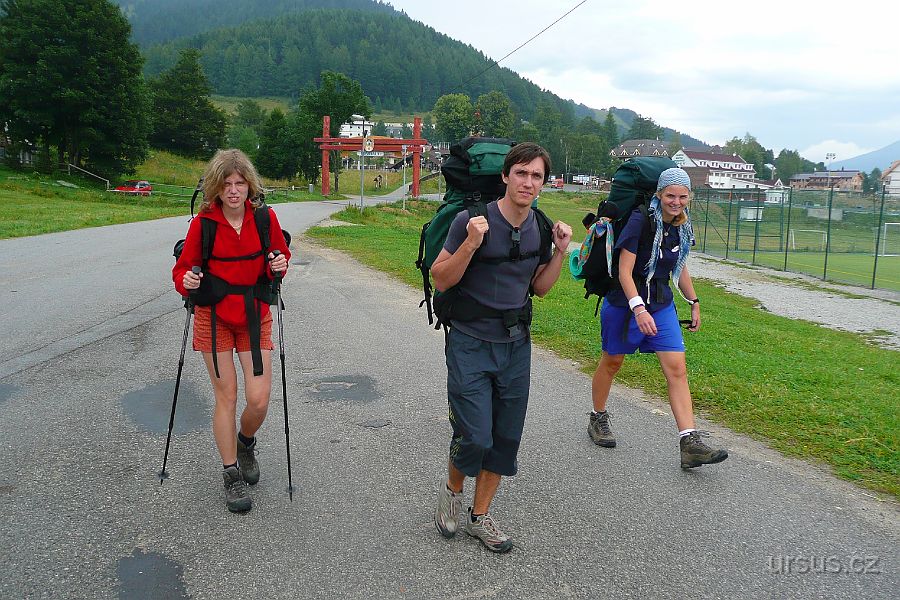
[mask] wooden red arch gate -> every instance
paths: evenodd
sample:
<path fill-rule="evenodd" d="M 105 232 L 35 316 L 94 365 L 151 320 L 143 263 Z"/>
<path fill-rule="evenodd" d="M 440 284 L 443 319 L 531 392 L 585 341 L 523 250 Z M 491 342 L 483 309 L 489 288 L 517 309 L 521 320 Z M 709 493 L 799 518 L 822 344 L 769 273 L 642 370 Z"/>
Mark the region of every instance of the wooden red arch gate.
<path fill-rule="evenodd" d="M 377 151 L 402 153 L 404 144 L 407 148 L 407 152 L 412 152 L 412 197 L 418 197 L 419 193 L 421 156 L 423 147 L 428 144 L 427 140 L 421 138 L 421 117 L 414 117 L 413 139 L 375 138 L 373 151 Z M 358 152 L 362 150 L 364 137 L 349 138 L 335 137 L 330 137 L 330 116 L 326 115 L 323 119 L 323 136 L 314 139 L 319 145 L 322 151 L 322 194 L 326 196 L 330 194 L 329 150 L 333 150 Z"/>

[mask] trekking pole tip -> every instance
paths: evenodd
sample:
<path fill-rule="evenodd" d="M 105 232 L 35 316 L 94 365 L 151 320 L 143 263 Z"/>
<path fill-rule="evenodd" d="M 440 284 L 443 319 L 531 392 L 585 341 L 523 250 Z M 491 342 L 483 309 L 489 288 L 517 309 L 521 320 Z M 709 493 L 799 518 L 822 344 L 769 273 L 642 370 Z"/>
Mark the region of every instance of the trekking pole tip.
<path fill-rule="evenodd" d="M 157 473 L 160 480 L 160 481 L 161 486 L 164 480 L 169 478 L 169 473 L 164 470 Z"/>

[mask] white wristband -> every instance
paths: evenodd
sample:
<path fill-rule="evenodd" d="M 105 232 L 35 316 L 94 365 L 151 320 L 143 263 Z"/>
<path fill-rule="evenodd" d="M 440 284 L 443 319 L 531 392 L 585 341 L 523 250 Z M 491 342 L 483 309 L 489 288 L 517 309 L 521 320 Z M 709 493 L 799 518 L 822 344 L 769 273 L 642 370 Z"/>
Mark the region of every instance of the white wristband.
<path fill-rule="evenodd" d="M 643 300 L 639 295 L 634 297 L 630 298 L 628 302 L 630 310 L 634 310 L 638 306 L 642 306 L 645 304 Z"/>

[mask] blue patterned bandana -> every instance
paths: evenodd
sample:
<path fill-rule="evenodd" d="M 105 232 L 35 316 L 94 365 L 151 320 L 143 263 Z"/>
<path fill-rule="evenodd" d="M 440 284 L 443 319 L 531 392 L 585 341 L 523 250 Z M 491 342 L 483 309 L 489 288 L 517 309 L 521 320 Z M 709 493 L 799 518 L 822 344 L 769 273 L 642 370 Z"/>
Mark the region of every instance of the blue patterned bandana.
<path fill-rule="evenodd" d="M 664 170 L 660 175 L 657 187 L 657 193 L 669 185 L 681 185 L 691 189 L 691 184 L 689 176 L 686 171 L 677 167 Z"/>
<path fill-rule="evenodd" d="M 662 214 L 659 198 L 655 194 L 651 200 L 649 215 L 656 225 L 656 230 L 651 251 L 651 257 L 644 269 L 644 273 L 647 277 L 647 295 L 649 299 L 649 284 L 654 275 L 661 248 L 663 231 Z M 672 280 L 681 295 L 685 297 L 679 283 L 680 275 L 687 261 L 691 246 L 695 242 L 688 210 L 686 207 L 684 211 L 687 218 L 683 224 L 678 227 L 680 238 L 680 245 L 679 256 L 672 274 Z M 684 172 L 680 169 L 669 169 L 663 173 L 676 170 Z M 675 183 L 680 186 L 684 183 Z M 674 185 L 670 183 L 666 185 Z"/>

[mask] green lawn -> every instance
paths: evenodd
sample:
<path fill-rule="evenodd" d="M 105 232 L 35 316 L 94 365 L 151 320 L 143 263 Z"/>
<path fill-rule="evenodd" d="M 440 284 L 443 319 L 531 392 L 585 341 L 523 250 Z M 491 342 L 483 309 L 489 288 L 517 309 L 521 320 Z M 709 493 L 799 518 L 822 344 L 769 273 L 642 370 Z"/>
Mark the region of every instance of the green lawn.
<path fill-rule="evenodd" d="M 837 475 L 878 491 L 900 497 L 900 414 L 897 403 L 897 352 L 875 348 L 863 336 L 830 330 L 814 324 L 775 316 L 755 308 L 756 301 L 726 292 L 707 281 L 697 281 L 698 294 L 703 297 L 704 326 L 699 333 L 687 335 L 689 373 L 695 404 L 700 412 L 732 429 L 764 441 L 785 454 L 828 464 Z M 314 228 L 307 233 L 316 240 L 349 253 L 368 264 L 420 289 L 422 276 L 414 268 L 421 225 L 433 215 L 435 203 L 409 202 L 407 212 L 396 206 L 343 211 L 335 218 L 368 225 L 363 228 Z M 582 286 L 565 273 L 547 298 L 535 301 L 534 340 L 541 345 L 581 364 L 585 373 L 593 373 L 600 352 L 599 325 L 593 315 L 594 301 L 584 301 Z M 654 356 L 629 356 L 617 380 L 665 398 L 665 382 Z M 563 218 L 579 232 L 582 213 L 596 208 L 597 197 L 545 193 L 539 203 L 553 218 Z M 589 410 L 589 398 L 583 399 L 585 410 Z M 423 308 L 422 326 L 428 326 Z"/>
<path fill-rule="evenodd" d="M 50 176 L 0 167 L 0 239 L 25 236 L 189 214 L 191 195 L 204 163 L 175 157 L 167 153 L 156 152 L 148 160 L 175 182 L 169 184 L 162 177 L 156 178 L 146 165 L 141 166 L 135 179 L 147 179 L 154 184 L 154 193 L 150 196 L 135 196 L 106 191 L 105 184 L 63 174 Z M 306 188 L 292 190 L 280 189 L 266 197 L 268 202 L 274 204 L 291 201 L 322 200 L 320 193 L 310 194 Z M 276 185 L 282 182 L 264 180 L 265 185 Z"/>

